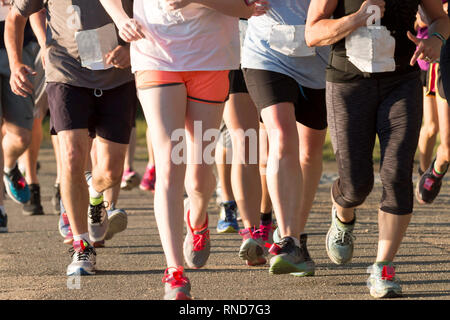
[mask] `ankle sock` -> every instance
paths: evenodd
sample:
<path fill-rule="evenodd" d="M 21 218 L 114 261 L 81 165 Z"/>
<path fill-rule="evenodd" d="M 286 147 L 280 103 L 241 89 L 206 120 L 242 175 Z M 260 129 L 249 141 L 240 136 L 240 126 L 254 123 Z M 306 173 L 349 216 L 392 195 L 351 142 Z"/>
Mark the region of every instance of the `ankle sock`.
<path fill-rule="evenodd" d="M 89 233 L 82 233 L 84 234 L 77 235 L 73 235 L 73 240 L 76 241 L 82 240 L 86 241 L 90 246 L 91 244 L 91 242 L 89 237 Z"/>
<path fill-rule="evenodd" d="M 260 218 L 262 226 L 263 225 L 270 225 L 268 224 L 272 223 L 272 212 L 268 212 L 270 213 L 261 213 Z"/>

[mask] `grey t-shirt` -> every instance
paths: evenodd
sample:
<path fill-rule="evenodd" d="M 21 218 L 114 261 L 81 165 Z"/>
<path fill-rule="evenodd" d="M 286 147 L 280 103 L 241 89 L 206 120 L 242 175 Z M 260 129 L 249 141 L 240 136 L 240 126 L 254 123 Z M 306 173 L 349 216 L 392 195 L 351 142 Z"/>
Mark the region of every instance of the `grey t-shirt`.
<path fill-rule="evenodd" d="M 104 70 L 98 70 L 98 68 L 88 68 L 80 56 L 80 46 L 76 39 L 77 33 L 89 30 L 95 30 L 110 25 L 116 32 L 108 33 L 113 37 L 117 37 L 117 44 L 124 44 L 120 39 L 111 19 L 99 1 L 87 0 L 14 0 L 14 5 L 22 15 L 26 17 L 45 8 L 47 12 L 47 41 L 46 81 L 68 84 L 79 87 L 108 90 L 119 86 L 134 80 L 130 68 L 124 69 L 111 68 Z M 125 9 L 131 17 L 133 0 L 122 0 Z M 111 44 L 110 39 L 103 34 L 99 39 L 98 47 L 105 47 L 104 42 Z M 92 38 L 90 32 L 87 38 Z M 85 45 L 82 50 L 87 50 Z M 98 44 L 94 42 L 92 47 Z"/>

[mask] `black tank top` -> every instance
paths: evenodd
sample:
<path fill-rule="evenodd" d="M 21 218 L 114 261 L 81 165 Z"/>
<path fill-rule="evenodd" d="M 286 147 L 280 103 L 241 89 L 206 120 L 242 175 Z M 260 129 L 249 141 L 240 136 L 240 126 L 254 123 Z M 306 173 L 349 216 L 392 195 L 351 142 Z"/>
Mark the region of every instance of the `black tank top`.
<path fill-rule="evenodd" d="M 396 42 L 395 51 L 396 70 L 392 72 L 380 73 L 363 73 L 350 62 L 346 56 L 345 42 L 345 38 L 334 44 L 331 51 L 329 65 L 327 71 L 327 81 L 336 82 L 347 82 L 356 81 L 362 78 L 384 78 L 407 73 L 418 71 L 418 66 L 411 67 L 409 64 L 410 60 L 416 49 L 415 44 L 407 38 L 407 30 L 415 35 L 414 24 L 420 0 L 385 0 L 386 6 L 386 10 L 380 24 L 385 27 L 390 31 Z M 340 0 L 332 16 L 336 19 L 357 12 L 364 1 L 362 0 Z"/>

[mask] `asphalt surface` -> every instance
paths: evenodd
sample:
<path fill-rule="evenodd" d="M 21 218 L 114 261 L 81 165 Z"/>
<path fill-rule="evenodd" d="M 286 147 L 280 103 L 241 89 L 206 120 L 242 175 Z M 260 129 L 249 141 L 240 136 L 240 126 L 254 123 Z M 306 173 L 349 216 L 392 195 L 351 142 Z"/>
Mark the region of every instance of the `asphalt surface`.
<path fill-rule="evenodd" d="M 165 261 L 158 234 L 153 209 L 153 195 L 138 189 L 122 192 L 118 206 L 125 209 L 129 216 L 127 229 L 106 243 L 106 247 L 97 250 L 97 262 L 99 270 L 95 276 L 82 277 L 79 283 L 69 281 L 65 275 L 66 267 L 70 262 L 69 247 L 65 245 L 57 229 L 58 215 L 52 213 L 50 202 L 55 175 L 55 165 L 52 150 L 43 148 L 40 155 L 41 168 L 39 172 L 43 204 L 47 215 L 30 217 L 22 215 L 21 207 L 7 199 L 5 205 L 9 218 L 9 233 L 0 235 L 0 299 L 51 299 L 62 300 L 73 299 L 75 295 L 84 299 L 161 299 L 163 295 L 163 285 L 161 281 L 165 267 Z M 210 223 L 212 250 L 207 266 L 199 270 L 186 270 L 192 284 L 192 293 L 195 299 L 256 300 L 350 300 L 371 299 L 366 284 L 368 275 L 366 269 L 375 260 L 377 237 L 377 205 L 381 196 L 380 182 L 376 183 L 374 190 L 359 211 L 355 233 L 356 238 L 354 257 L 351 263 L 345 266 L 336 266 L 328 259 L 325 248 L 325 238 L 330 222 L 330 204 L 329 193 L 331 182 L 336 174 L 335 163 L 325 163 L 324 174 L 307 227 L 309 251 L 317 266 L 314 277 L 300 278 L 289 275 L 269 275 L 268 265 L 260 267 L 248 267 L 238 258 L 238 249 L 242 239 L 236 234 L 218 234 L 215 229 L 218 216 L 218 208 L 214 198 L 210 204 Z M 405 299 L 450 299 L 450 191 L 448 177 L 438 199 L 430 206 L 415 205 L 415 213 L 396 260 L 397 273 L 401 281 Z M 145 167 L 145 161 L 136 161 L 136 168 L 142 175 Z"/>

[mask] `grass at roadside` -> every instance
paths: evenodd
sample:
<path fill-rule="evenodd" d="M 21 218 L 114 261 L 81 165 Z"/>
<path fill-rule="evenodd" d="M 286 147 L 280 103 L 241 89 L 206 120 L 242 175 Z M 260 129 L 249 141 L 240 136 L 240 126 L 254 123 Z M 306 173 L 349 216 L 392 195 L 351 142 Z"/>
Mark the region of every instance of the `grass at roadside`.
<path fill-rule="evenodd" d="M 146 148 L 146 130 L 147 126 L 144 117 L 139 113 L 136 121 L 137 143 L 138 147 Z M 324 161 L 335 161 L 335 158 L 329 134 L 327 133 L 326 140 L 323 149 L 323 153 Z M 47 116 L 43 123 L 43 133 L 44 137 L 43 142 L 43 146 L 47 147 L 51 147 L 50 137 L 49 130 L 49 121 Z M 378 163 L 380 159 L 380 153 L 379 144 L 377 139 L 374 152 L 374 162 Z M 146 160 L 148 156 L 145 152 L 141 152 L 137 151 L 136 156 L 136 160 Z M 439 138 L 436 145 L 436 147 L 439 143 Z M 417 153 L 416 156 L 417 159 Z"/>

